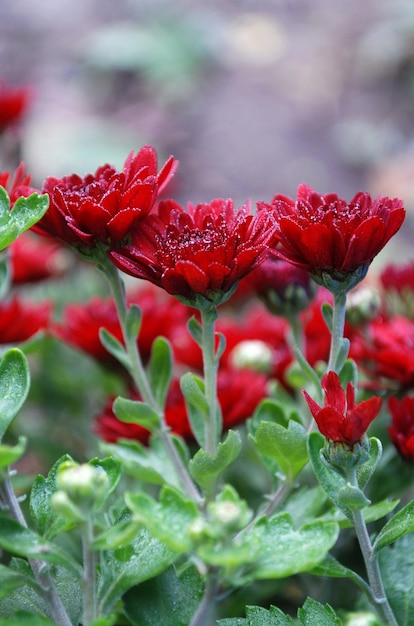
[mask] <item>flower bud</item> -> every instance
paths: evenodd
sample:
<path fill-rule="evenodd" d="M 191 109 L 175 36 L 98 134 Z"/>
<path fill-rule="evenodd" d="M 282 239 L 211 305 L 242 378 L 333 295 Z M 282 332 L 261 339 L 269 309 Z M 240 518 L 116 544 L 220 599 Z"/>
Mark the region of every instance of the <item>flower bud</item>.
<path fill-rule="evenodd" d="M 248 340 L 238 343 L 232 351 L 230 358 L 233 366 L 239 369 L 248 368 L 258 372 L 270 373 L 272 369 L 273 356 L 273 352 L 270 346 L 264 342 L 259 340 Z"/>
<path fill-rule="evenodd" d="M 61 466 L 57 475 L 57 487 L 66 494 L 71 501 L 83 511 L 88 510 L 92 510 L 100 504 L 102 498 L 107 491 L 109 486 L 108 478 L 105 472 L 102 468 L 87 464 L 78 465 L 69 461 Z"/>

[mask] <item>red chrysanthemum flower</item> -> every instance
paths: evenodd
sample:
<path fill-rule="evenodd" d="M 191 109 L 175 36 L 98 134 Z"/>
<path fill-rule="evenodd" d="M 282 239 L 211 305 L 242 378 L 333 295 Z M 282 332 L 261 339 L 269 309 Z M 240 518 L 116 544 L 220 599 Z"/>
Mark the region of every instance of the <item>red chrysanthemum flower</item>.
<path fill-rule="evenodd" d="M 17 87 L 7 84 L 3 81 L 0 81 L 0 133 L 4 131 L 7 127 L 20 121 L 27 109 L 31 96 L 31 89 L 25 86 L 21 87 Z"/>
<path fill-rule="evenodd" d="M 158 195 L 168 182 L 174 173 L 178 163 L 171 156 L 161 170 L 157 173 L 157 153 L 151 146 L 144 146 L 137 154 L 129 153 L 121 173 L 108 164 L 97 169 L 95 174 L 88 174 L 82 178 L 75 174 L 59 179 L 51 177 L 44 181 L 42 192 L 49 194 L 50 205 L 46 215 L 35 225 L 34 230 L 39 233 L 53 236 L 71 245 L 85 254 L 90 254 L 90 250 L 99 244 L 106 248 L 124 243 L 136 222 L 151 211 L 157 201 Z"/>
<path fill-rule="evenodd" d="M 16 285 L 38 282 L 50 278 L 61 276 L 68 267 L 69 262 L 63 250 L 57 243 L 35 236 L 28 232 L 24 232 L 9 246 L 11 275 L 12 283 Z"/>
<path fill-rule="evenodd" d="M 332 280 L 346 285 L 347 289 L 351 288 L 364 277 L 369 265 L 389 240 L 399 229 L 404 221 L 405 211 L 401 200 L 384 197 L 373 200 L 368 193 L 360 192 L 348 203 L 334 194 L 321 195 L 303 183 L 298 189 L 296 202 L 284 195 L 275 195 L 270 205 L 260 202 L 258 206 L 269 206 L 273 208 L 277 225 L 279 242 L 274 251 L 275 255 L 309 271 L 317 282 L 332 289 Z"/>
<path fill-rule="evenodd" d="M 49 327 L 52 305 L 50 301 L 35 303 L 25 301 L 15 296 L 9 300 L 0 303 L 0 344 L 13 344 L 25 341 L 41 330 L 45 330 Z"/>
<path fill-rule="evenodd" d="M 388 387 L 390 383 L 400 388 L 408 388 L 414 385 L 414 321 L 401 316 L 397 316 L 390 319 L 379 318 L 370 323 L 363 333 L 354 336 L 351 345 L 350 356 L 365 370 L 378 387 L 386 382 Z"/>
<path fill-rule="evenodd" d="M 219 370 L 218 379 L 218 400 L 222 411 L 224 428 L 226 429 L 243 422 L 251 416 L 260 402 L 267 394 L 267 378 L 262 374 L 248 370 Z M 150 432 L 136 424 L 124 423 L 117 419 L 112 410 L 113 399 L 111 399 L 97 418 L 95 424 L 95 432 L 103 439 L 108 442 L 115 442 L 121 439 L 131 439 L 147 444 Z M 168 393 L 165 412 L 165 419 L 172 432 L 188 440 L 193 440 L 193 436 L 187 415 L 185 403 L 178 379 L 173 379 Z M 141 400 L 140 395 L 131 390 L 131 399 Z"/>
<path fill-rule="evenodd" d="M 25 173 L 25 163 L 21 163 L 17 168 L 14 173 L 7 171 L 0 172 L 0 186 L 6 190 L 10 199 L 10 208 L 12 208 L 17 199 L 22 196 L 27 197 L 34 193 L 39 191 L 31 186 L 31 176 Z"/>
<path fill-rule="evenodd" d="M 403 459 L 408 462 L 414 463 L 414 396 L 406 396 L 401 400 L 395 397 L 388 398 L 388 406 L 392 420 L 391 426 L 388 429 L 391 440 L 397 450 Z"/>
<path fill-rule="evenodd" d="M 309 395 L 305 390 L 303 392 L 310 410 L 318 426 L 319 431 L 329 440 L 338 443 L 344 444 L 350 448 L 361 440 L 370 424 L 380 411 L 382 403 L 382 399 L 378 397 L 372 397 L 355 405 L 355 391 L 352 383 L 348 383 L 346 393 L 341 385 L 339 376 L 331 370 L 322 377 L 322 387 L 325 393 L 325 403 L 323 407 L 319 406 Z"/>
<path fill-rule="evenodd" d="M 250 207 L 246 204 L 235 212 L 233 200 L 214 199 L 210 204 L 188 205 L 187 211 L 174 201 L 160 202 L 158 213 L 147 216 L 133 235 L 131 244 L 109 252 L 110 258 L 118 268 L 130 275 L 148 280 L 172 294 L 193 302 L 200 296 L 217 304 L 227 299 L 240 279 L 260 263 L 267 253 L 268 247 L 273 241 L 275 228 L 272 213 L 267 210 L 260 211 L 254 215 L 250 215 Z"/>

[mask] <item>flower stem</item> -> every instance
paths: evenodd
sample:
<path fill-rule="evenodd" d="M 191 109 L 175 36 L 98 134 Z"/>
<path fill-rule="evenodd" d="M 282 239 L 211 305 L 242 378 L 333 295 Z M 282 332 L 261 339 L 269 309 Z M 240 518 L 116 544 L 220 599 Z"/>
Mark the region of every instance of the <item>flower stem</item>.
<path fill-rule="evenodd" d="M 206 309 L 201 309 L 202 333 L 202 346 L 205 394 L 209 409 L 209 415 L 205 422 L 205 450 L 214 457 L 216 453 L 218 442 L 221 435 L 222 427 L 222 418 L 217 396 L 217 383 L 218 361 L 215 351 L 215 324 L 217 317 L 217 309 L 214 307 Z"/>
<path fill-rule="evenodd" d="M 28 559 L 29 564 L 38 583 L 44 600 L 49 609 L 54 622 L 59 626 L 72 626 L 72 623 L 59 596 L 50 573 L 48 565 L 43 561 L 36 559 Z M 0 496 L 3 501 L 16 521 L 26 528 L 28 527 L 24 516 L 12 486 L 8 472 L 5 471 L 1 476 L 0 492 Z"/>
<path fill-rule="evenodd" d="M 199 605 L 197 610 L 188 626 L 203 626 L 210 614 L 215 604 L 215 598 L 217 594 L 218 586 L 217 576 L 213 572 L 208 572 L 206 584 L 203 597 Z"/>
<path fill-rule="evenodd" d="M 169 434 L 169 429 L 165 421 L 165 417 L 163 408 L 158 406 L 153 394 L 143 365 L 136 338 L 130 337 L 127 328 L 127 310 L 124 284 L 119 271 L 109 262 L 106 264 L 102 264 L 101 268 L 109 282 L 114 299 L 124 339 L 127 354 L 129 358 L 129 372 L 137 389 L 141 395 L 144 401 L 156 411 L 160 418 L 162 425 L 159 433 L 165 449 L 175 469 L 177 475 L 186 492 L 192 500 L 198 503 L 201 501 L 201 496 L 189 473 L 184 465 L 172 440 Z"/>
<path fill-rule="evenodd" d="M 345 321 L 346 305 L 346 291 L 341 291 L 334 294 L 334 299 L 332 323 L 331 340 L 330 352 L 328 366 L 328 371 L 336 371 L 337 360 L 341 346 L 341 342 L 343 338 Z"/>
<path fill-rule="evenodd" d="M 82 529 L 82 544 L 83 566 L 83 619 L 82 624 L 85 626 L 94 622 L 97 618 L 97 606 L 96 583 L 97 553 L 91 549 L 93 538 L 93 522 L 90 516 Z"/>
<path fill-rule="evenodd" d="M 375 603 L 381 619 L 389 626 L 399 626 L 395 617 L 385 592 L 380 569 L 377 557 L 373 553 L 373 549 L 361 508 L 353 511 L 354 527 L 364 561 L 370 587 L 372 591 L 372 598 Z M 348 470 L 348 480 L 352 486 L 359 488 L 356 473 L 355 467 Z"/>

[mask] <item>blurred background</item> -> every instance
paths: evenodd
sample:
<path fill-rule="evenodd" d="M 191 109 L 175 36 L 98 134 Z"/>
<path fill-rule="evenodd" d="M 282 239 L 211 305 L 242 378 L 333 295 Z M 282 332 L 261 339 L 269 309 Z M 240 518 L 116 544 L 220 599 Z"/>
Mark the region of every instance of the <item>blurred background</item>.
<path fill-rule="evenodd" d="M 32 101 L 19 128 L 20 154 L 37 183 L 47 176 L 92 171 L 105 162 L 121 166 L 127 153 L 146 143 L 154 144 L 162 158 L 172 153 L 181 161 L 173 192 L 177 200 L 196 202 L 230 196 L 239 202 L 270 199 L 276 192 L 294 195 L 299 182 L 306 182 L 321 192 L 334 191 L 349 199 L 357 190 L 366 189 L 373 193 L 402 196 L 410 209 L 414 203 L 414 5 L 411 0 L 351 0 L 340 7 L 330 0 L 84 0 L 2 0 L 0 7 L 0 77 L 9 83 L 32 87 Z M 3 161 L 12 154 L 10 137 L 3 141 Z"/>

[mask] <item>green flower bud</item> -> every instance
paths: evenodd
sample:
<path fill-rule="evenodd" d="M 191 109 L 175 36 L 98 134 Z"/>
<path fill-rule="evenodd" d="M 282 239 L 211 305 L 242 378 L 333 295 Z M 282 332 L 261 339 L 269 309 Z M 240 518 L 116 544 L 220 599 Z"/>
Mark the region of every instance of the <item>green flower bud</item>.
<path fill-rule="evenodd" d="M 58 489 L 66 493 L 70 500 L 83 511 L 92 510 L 101 502 L 102 498 L 109 487 L 109 481 L 105 471 L 101 468 L 86 464 L 79 465 L 69 461 L 61 466 L 57 475 L 57 485 Z"/>

